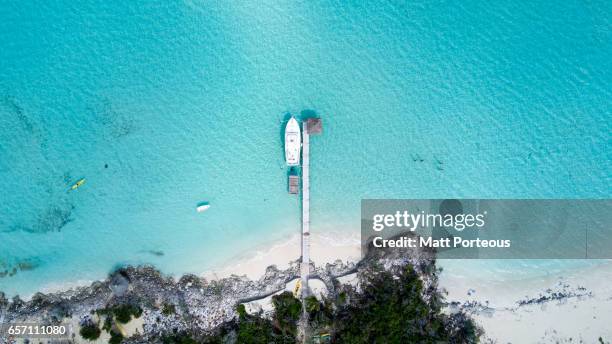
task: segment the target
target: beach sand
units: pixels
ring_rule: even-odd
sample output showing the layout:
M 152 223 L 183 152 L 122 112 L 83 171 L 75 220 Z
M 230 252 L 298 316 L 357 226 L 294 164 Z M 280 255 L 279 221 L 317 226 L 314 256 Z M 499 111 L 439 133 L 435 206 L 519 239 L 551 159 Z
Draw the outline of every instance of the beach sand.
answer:
M 489 310 L 479 311 L 471 315 L 485 331 L 484 339 L 490 339 L 498 343 L 560 343 L 573 342 L 596 343 L 601 336 L 607 343 L 612 340 L 612 286 L 609 282 L 612 278 L 612 262 L 603 261 L 598 266 L 545 276 L 507 281 L 455 275 L 442 273 L 439 285 L 448 292 L 447 301 L 458 301 L 463 303 L 473 301 L 483 304 L 488 303 Z M 542 295 L 550 295 L 555 292 L 574 291 L 581 287 L 587 290 L 578 294 L 590 293 L 590 296 L 570 297 L 527 305 L 519 307 L 517 301 L 538 298 Z
M 289 263 L 300 258 L 301 254 L 301 235 L 297 234 L 273 244 L 255 248 L 251 251 L 231 259 L 214 269 L 204 272 L 203 276 L 208 279 L 218 279 L 234 275 L 240 276 L 245 275 L 252 279 L 258 279 L 263 275 L 268 266 L 275 265 L 280 269 L 288 268 Z M 311 261 L 318 266 L 323 266 L 339 259 L 343 261 L 357 261 L 360 257 L 360 236 L 349 233 L 325 231 L 324 234 L 310 233 Z
M 301 252 L 301 236 L 297 234 L 266 245 L 257 246 L 250 250 L 229 259 L 215 267 L 202 272 L 201 276 L 210 280 L 219 279 L 233 275 L 244 276 L 255 280 L 263 276 L 268 266 L 275 265 L 280 269 L 288 268 L 290 263 L 300 258 Z M 323 234 L 311 233 L 311 260 L 318 266 L 323 266 L 339 259 L 343 261 L 357 261 L 360 257 L 360 236 L 337 231 L 327 231 Z M 92 280 L 74 280 L 47 284 L 39 291 L 48 294 L 91 285 Z M 28 300 L 34 295 L 22 295 L 23 299 Z M 179 279 L 180 276 L 173 276 Z

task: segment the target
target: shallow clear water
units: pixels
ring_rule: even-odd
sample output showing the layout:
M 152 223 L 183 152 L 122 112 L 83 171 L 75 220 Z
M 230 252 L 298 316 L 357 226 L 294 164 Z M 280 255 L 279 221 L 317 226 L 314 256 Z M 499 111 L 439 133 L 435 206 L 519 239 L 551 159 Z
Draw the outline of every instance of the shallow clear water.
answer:
M 226 4 L 221 8 L 194 0 L 161 5 L 142 1 L 119 4 L 88 2 L 0 4 L 0 193 L 0 272 L 17 268 L 15 276 L 0 278 L 0 291 L 29 294 L 50 284 L 102 277 L 118 263 L 153 263 L 169 273 L 201 272 L 242 251 L 298 231 L 298 200 L 288 195 L 280 132 L 285 114 L 314 109 L 324 120 L 324 135 L 311 140 L 312 230 L 334 228 L 358 232 L 360 198 L 419 198 L 442 197 L 505 198 L 609 198 L 611 193 L 611 62 L 610 5 L 609 1 L 517 4 L 466 2 L 399 5 L 385 2 L 355 2 Z M 196 214 L 195 205 L 202 200 L 213 204 L 208 213 Z M 83 176 L 88 182 L 75 192 L 66 192 L 70 185 Z

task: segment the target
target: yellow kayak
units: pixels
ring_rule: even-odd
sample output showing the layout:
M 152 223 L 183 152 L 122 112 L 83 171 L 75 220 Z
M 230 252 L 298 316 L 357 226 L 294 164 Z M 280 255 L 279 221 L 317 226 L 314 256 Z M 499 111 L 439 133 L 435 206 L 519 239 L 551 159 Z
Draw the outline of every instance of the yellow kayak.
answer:
M 296 298 L 301 294 L 299 294 L 301 287 L 301 279 L 298 279 L 298 280 L 295 286 L 293 293 L 294 297 L 296 297 Z
M 75 190 L 84 184 L 86 180 L 87 179 L 83 178 L 79 180 L 78 180 L 75 184 L 71 186 L 70 190 Z

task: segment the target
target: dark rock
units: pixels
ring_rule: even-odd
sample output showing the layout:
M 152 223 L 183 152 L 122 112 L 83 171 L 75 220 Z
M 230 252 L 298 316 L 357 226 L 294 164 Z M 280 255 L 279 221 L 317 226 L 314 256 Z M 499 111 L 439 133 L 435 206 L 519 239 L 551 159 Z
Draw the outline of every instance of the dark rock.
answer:
M 124 296 L 127 292 L 129 287 L 129 280 L 124 276 L 120 273 L 115 273 L 111 278 L 110 284 L 109 287 L 111 290 L 113 294 L 113 296 L 118 297 Z

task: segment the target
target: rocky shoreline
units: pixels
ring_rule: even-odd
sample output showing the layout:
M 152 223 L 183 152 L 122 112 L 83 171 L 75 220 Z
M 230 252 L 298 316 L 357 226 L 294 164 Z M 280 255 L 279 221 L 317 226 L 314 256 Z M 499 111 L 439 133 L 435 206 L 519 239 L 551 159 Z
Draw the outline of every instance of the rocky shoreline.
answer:
M 233 276 L 217 280 L 209 280 L 193 275 L 184 275 L 177 280 L 163 274 L 152 266 L 124 267 L 112 273 L 104 280 L 95 282 L 88 286 L 47 294 L 37 293 L 28 302 L 16 297 L 9 300 L 0 292 L 0 324 L 17 323 L 57 324 L 71 321 L 82 325 L 90 321 L 97 311 L 123 305 L 135 305 L 142 309 L 142 332 L 138 332 L 122 342 L 158 342 L 165 334 L 186 332 L 213 333 L 218 327 L 237 318 L 236 308 L 238 304 L 259 300 L 284 290 L 288 282 L 299 278 L 300 270 L 299 261 L 294 261 L 283 271 L 274 266 L 268 267 L 263 276 L 254 281 L 244 276 Z M 429 281 L 431 269 L 435 269 L 435 261 L 431 252 L 413 252 L 408 255 L 390 251 L 378 251 L 355 263 L 339 261 L 323 266 L 311 265 L 311 278 L 321 280 L 330 296 L 342 287 L 337 278 L 362 271 L 375 264 L 389 271 L 410 264 L 422 277 L 427 290 L 435 289 L 435 281 Z M 70 342 L 85 342 L 75 328 Z M 164 305 L 172 305 L 172 312 L 165 312 Z M 0 339 L 0 343 L 10 343 L 9 338 Z
M 167 332 L 196 331 L 208 332 L 236 317 L 235 309 L 237 304 L 261 299 L 285 289 L 286 283 L 299 277 L 299 262 L 294 261 L 284 270 L 280 270 L 273 266 L 268 267 L 263 276 L 255 281 L 242 276 L 233 276 L 217 280 L 208 281 L 195 275 L 184 275 L 178 280 L 165 276 L 152 266 L 125 267 L 114 272 L 107 279 L 94 282 L 90 286 L 80 287 L 66 291 L 47 294 L 37 293 L 28 302 L 16 297 L 9 300 L 0 292 L 0 323 L 22 323 L 59 324 L 68 318 L 79 319 L 79 324 L 88 321 L 94 311 L 122 304 L 136 304 L 143 308 L 144 333 L 134 340 L 146 340 L 150 337 L 157 337 Z M 321 267 L 312 266 L 312 277 L 323 281 L 329 291 L 333 292 L 336 278 L 356 272 L 359 263 L 349 263 L 338 261 Z M 176 312 L 170 316 L 162 314 L 163 304 L 176 304 Z M 0 343 L 9 343 L 8 338 L 0 339 Z M 78 334 L 73 335 L 74 340 L 78 340 Z
M 144 335 L 159 335 L 166 331 L 176 331 L 191 330 L 210 331 L 221 324 L 234 319 L 236 304 L 261 299 L 284 289 L 287 282 L 299 277 L 299 262 L 293 262 L 288 269 L 280 270 L 271 265 L 262 277 L 255 281 L 238 276 L 209 281 L 194 275 L 184 275 L 178 280 L 165 276 L 152 266 L 127 267 L 119 269 L 104 280 L 95 282 L 88 286 L 50 294 L 37 293 L 27 302 L 15 297 L 11 300 L 7 300 L 4 294 L 0 293 L 0 319 L 4 323 L 28 323 L 57 324 L 68 318 L 77 318 L 83 321 L 87 320 L 95 310 L 104 309 L 116 304 L 136 304 L 143 308 Z M 355 270 L 355 265 L 339 261 L 321 268 L 313 268 L 314 276 L 324 281 L 329 288 L 333 288 L 332 279 Z M 161 311 L 163 304 L 177 304 L 176 314 L 172 316 L 163 316 Z

